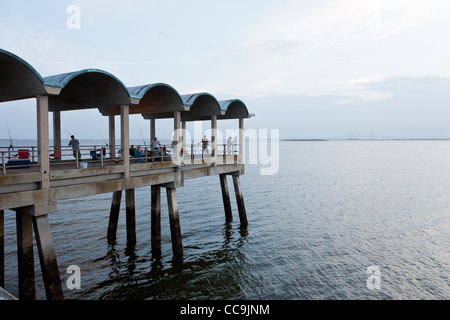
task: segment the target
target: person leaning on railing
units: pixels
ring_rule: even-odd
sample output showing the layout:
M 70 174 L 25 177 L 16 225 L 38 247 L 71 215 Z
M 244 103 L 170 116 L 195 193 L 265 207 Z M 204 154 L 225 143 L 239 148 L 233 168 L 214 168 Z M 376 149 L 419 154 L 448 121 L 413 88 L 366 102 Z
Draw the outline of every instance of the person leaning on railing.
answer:
M 73 156 L 77 159 L 81 159 L 81 155 L 79 147 L 79 141 L 73 137 L 75 136 L 73 135 L 71 135 L 71 140 L 70 140 L 68 145 L 71 146 L 72 146 L 73 152 Z

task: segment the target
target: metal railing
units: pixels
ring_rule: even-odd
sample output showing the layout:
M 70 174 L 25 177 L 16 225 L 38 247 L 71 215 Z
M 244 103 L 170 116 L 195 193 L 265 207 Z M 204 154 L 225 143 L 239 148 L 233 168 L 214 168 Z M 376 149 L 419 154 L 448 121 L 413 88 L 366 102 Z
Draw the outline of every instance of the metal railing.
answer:
M 75 169 L 94 167 L 100 167 L 123 164 L 122 151 L 120 147 L 112 148 L 105 146 L 88 145 L 75 150 L 67 146 L 62 146 L 59 150 L 52 146 L 49 151 L 50 169 L 66 168 L 77 168 Z M 8 170 L 14 169 L 39 168 L 38 155 L 39 151 L 37 146 L 22 146 L 17 148 L 7 147 L 0 147 L 1 163 L 1 171 L 4 176 Z M 130 163 L 140 163 L 172 161 L 173 151 L 173 146 L 161 145 L 157 148 L 144 147 L 138 146 L 129 149 Z M 206 146 L 201 143 L 189 144 L 181 151 L 180 157 L 182 161 L 191 160 L 203 161 L 204 158 L 214 156 L 211 143 Z M 238 145 L 227 146 L 227 144 L 217 144 L 216 153 L 218 157 L 234 156 L 239 154 Z
M 7 174 L 6 173 L 6 169 L 18 169 L 22 168 L 39 167 L 37 162 L 38 158 L 38 149 L 35 145 L 31 147 L 21 147 L 17 148 L 9 147 L 0 147 L 1 161 L 1 169 L 3 175 Z

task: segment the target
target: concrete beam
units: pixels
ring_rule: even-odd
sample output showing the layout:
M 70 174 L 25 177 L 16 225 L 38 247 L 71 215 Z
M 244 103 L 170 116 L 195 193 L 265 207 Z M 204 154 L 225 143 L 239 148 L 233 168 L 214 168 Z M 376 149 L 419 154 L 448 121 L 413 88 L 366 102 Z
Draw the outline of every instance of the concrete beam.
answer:
M 0 194 L 0 210 L 10 209 L 41 204 L 48 207 L 46 212 L 53 212 L 56 210 L 55 201 L 69 199 L 98 194 L 111 192 L 133 188 L 174 183 L 171 187 L 181 187 L 186 179 L 190 179 L 224 173 L 228 174 L 234 172 L 242 174 L 243 165 L 234 164 L 230 165 L 219 165 L 214 167 L 210 165 L 202 164 L 204 165 L 190 165 L 180 168 L 176 168 L 168 172 L 160 172 L 153 174 L 140 175 L 126 179 L 116 179 L 105 181 L 96 181 L 87 176 L 83 183 L 50 188 L 46 190 L 34 190 L 4 194 Z M 78 173 L 83 174 L 83 170 L 73 170 L 74 176 Z M 95 169 L 99 171 L 105 169 Z M 77 181 L 81 183 L 82 179 Z

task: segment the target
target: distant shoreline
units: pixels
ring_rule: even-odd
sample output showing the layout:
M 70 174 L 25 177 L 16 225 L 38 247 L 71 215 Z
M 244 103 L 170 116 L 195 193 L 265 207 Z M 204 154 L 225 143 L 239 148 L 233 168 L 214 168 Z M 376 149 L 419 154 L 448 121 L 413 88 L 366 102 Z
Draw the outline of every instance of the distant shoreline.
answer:
M 313 138 L 309 139 L 291 138 L 285 139 L 280 139 L 280 141 L 300 142 L 307 142 L 311 141 L 313 142 L 317 141 L 321 142 L 332 141 L 450 141 L 450 138 L 373 138 L 375 139 L 367 138 L 341 138 L 343 139 L 335 138 L 325 139 Z M 89 138 L 81 138 L 78 140 L 87 141 L 102 141 L 106 143 L 103 139 Z M 29 141 L 36 141 L 36 139 L 28 139 L 21 138 L 17 139 L 11 139 L 16 142 Z M 136 141 L 138 140 L 142 142 L 142 138 L 131 138 L 130 140 Z M 5 138 L 5 139 L 1 138 L 0 141 L 6 141 L 9 145 L 10 140 Z M 71 139 L 62 138 L 62 141 L 68 141 Z M 116 139 L 116 143 L 120 143 L 120 139 Z M 166 141 L 172 141 L 169 139 L 161 139 Z M 53 139 L 49 139 L 49 141 L 53 141 Z
M 280 139 L 280 141 L 450 141 L 450 138 L 383 138 L 378 138 L 374 139 L 368 138 L 367 139 L 361 138 L 362 139 L 356 138 L 348 138 L 346 139 Z
M 328 141 L 330 140 L 322 139 L 281 139 L 281 141 Z

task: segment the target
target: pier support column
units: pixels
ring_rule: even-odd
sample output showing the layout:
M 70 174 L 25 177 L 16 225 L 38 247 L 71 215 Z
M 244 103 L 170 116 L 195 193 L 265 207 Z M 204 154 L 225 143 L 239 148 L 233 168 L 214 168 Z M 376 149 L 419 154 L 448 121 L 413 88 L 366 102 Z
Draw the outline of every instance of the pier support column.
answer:
M 211 118 L 211 144 L 212 152 L 211 150 L 212 161 L 215 165 L 217 161 L 217 115 L 212 115 Z
M 34 260 L 33 247 L 33 241 L 32 218 L 30 215 L 17 211 L 16 214 L 17 242 L 18 273 L 19 300 L 35 300 L 36 296 L 35 285 Z
M 115 159 L 115 135 L 115 117 L 114 115 L 110 115 L 109 118 L 109 147 L 110 157 L 111 159 Z
M 4 210 L 0 210 L 0 287 L 4 287 L 5 286 L 4 277 L 4 265 L 5 267 L 4 260 Z
M 47 213 L 46 215 L 34 216 L 32 217 L 33 223 L 40 261 L 46 294 L 47 300 L 60 300 L 64 299 L 59 271 L 51 233 L 50 226 Z
M 120 208 L 122 193 L 121 189 L 118 191 L 113 192 L 113 197 L 111 205 L 109 221 L 107 234 L 107 238 L 109 242 L 112 242 L 116 240 L 116 238 Z
M 151 140 L 150 145 L 152 148 L 152 140 L 153 142 L 155 135 L 156 137 L 156 121 L 153 117 L 151 120 L 150 118 L 150 140 Z
M 161 187 L 158 185 L 152 185 L 151 188 L 151 242 L 152 254 L 157 256 L 161 255 Z
M 183 163 L 182 154 L 182 144 L 181 139 L 182 135 L 181 122 L 181 112 L 179 111 L 174 111 L 174 127 L 173 140 L 172 159 L 173 163 L 179 165 Z
M 177 150 L 178 150 L 178 155 L 180 154 L 178 149 L 181 147 L 181 112 L 179 111 L 175 111 L 174 114 L 174 135 L 173 139 L 175 143 L 174 145 L 174 149 Z
M 221 174 L 219 175 L 221 187 L 225 213 L 225 218 L 227 223 L 231 222 L 233 219 L 229 194 L 228 184 L 227 181 L 226 174 Z
M 184 155 L 187 154 L 186 151 L 186 137 L 187 133 L 186 126 L 186 121 L 182 121 L 182 149 L 181 156 L 182 154 L 182 159 L 184 159 Z
M 120 109 L 121 111 L 121 148 L 122 156 L 124 171 L 124 178 L 129 180 L 130 174 L 130 168 L 129 149 L 130 145 L 129 144 L 129 105 L 121 105 Z
M 243 118 L 239 118 L 239 147 L 238 160 L 238 164 L 243 164 L 245 160 L 245 149 L 244 130 L 244 120 Z
M 39 95 L 37 98 L 37 128 L 38 158 L 41 177 L 41 189 L 50 189 L 50 177 L 49 147 L 49 132 L 48 109 L 48 96 Z
M 171 233 L 172 247 L 174 256 L 179 257 L 183 255 L 182 239 L 181 234 L 181 230 L 180 225 L 178 208 L 176 192 L 176 188 L 172 188 L 166 187 L 167 198 L 169 215 L 170 227 Z
M 240 222 L 240 223 L 242 227 L 246 227 L 248 224 L 246 213 L 242 189 L 240 183 L 240 179 L 239 175 L 236 174 L 231 177 L 233 177 L 233 181 L 235 192 L 237 205 L 239 214 Z
M 60 111 L 53 111 L 53 144 L 54 148 L 53 153 L 55 157 L 54 157 L 56 162 L 60 162 L 61 160 L 61 115 Z
M 134 245 L 136 242 L 136 230 L 135 207 L 135 189 L 128 189 L 125 191 L 126 199 L 126 219 L 127 241 L 127 245 Z

